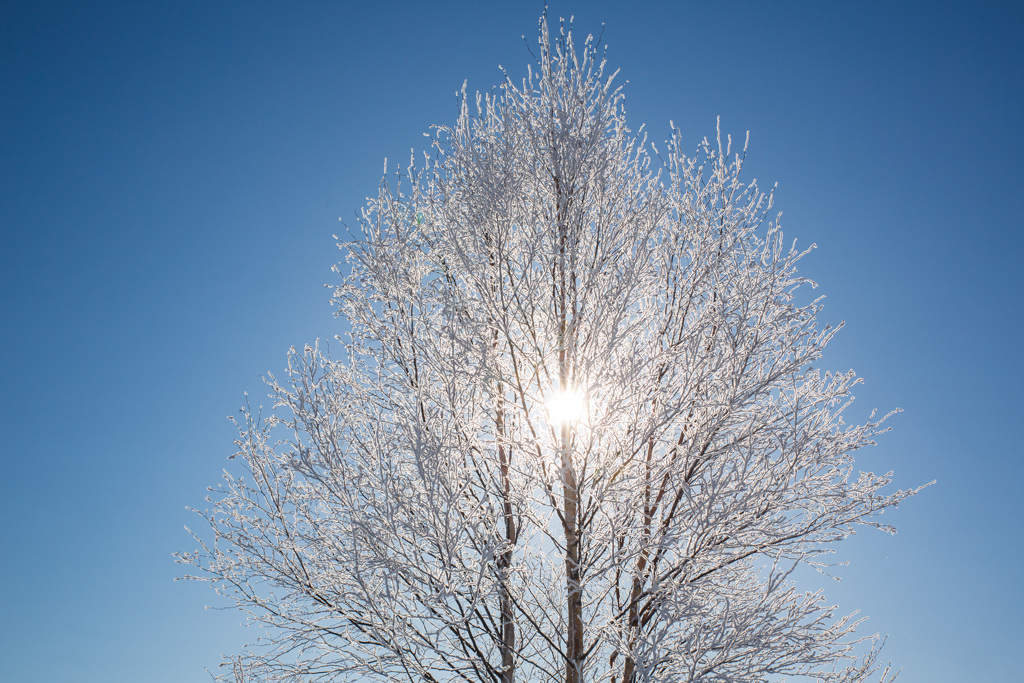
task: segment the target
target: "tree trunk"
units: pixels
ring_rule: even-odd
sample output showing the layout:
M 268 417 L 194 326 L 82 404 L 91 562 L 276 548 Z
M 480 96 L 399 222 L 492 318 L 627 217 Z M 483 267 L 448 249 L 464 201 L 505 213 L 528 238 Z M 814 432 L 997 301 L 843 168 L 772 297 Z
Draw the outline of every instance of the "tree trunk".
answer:
M 499 582 L 499 603 L 501 626 L 501 683 L 515 683 L 515 665 L 514 654 L 516 642 L 516 635 L 510 585 L 510 570 L 514 547 L 517 542 L 517 532 L 511 499 L 511 486 L 509 476 L 509 453 L 501 439 L 504 431 L 504 410 L 500 406 L 496 415 L 497 431 L 499 440 L 498 449 L 503 501 L 505 526 L 506 547 L 498 558 Z M 499 394 L 499 407 L 502 400 Z
M 562 424 L 562 468 L 564 507 L 564 520 L 563 525 L 566 542 L 565 566 L 566 570 L 567 605 L 567 627 L 566 674 L 565 679 L 566 683 L 580 683 L 582 676 L 584 646 L 584 629 L 582 617 L 582 595 L 580 561 L 580 546 L 577 527 L 578 491 L 572 464 L 570 446 L 570 425 Z
M 577 524 L 579 493 L 573 465 L 571 440 L 572 434 L 572 422 L 564 421 L 560 426 L 561 476 L 563 491 L 563 529 L 565 540 L 565 559 L 567 606 L 566 611 L 567 629 L 565 683 L 579 683 L 582 678 L 584 650 L 584 628 L 582 616 L 582 596 L 579 529 Z M 572 200 L 572 188 L 566 188 L 556 173 L 554 180 L 557 209 L 558 249 L 556 290 L 557 294 L 555 304 L 559 320 L 559 390 L 563 395 L 575 388 L 570 386 L 571 342 L 572 328 L 576 308 L 569 289 L 576 275 L 567 268 L 566 260 L 569 237 L 569 210 Z

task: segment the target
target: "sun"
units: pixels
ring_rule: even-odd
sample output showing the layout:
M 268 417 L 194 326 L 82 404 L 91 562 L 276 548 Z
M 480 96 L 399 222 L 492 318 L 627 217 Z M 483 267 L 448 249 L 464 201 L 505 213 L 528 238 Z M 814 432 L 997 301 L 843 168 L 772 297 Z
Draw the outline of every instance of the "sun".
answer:
M 585 398 L 582 393 L 577 390 L 567 390 L 562 392 L 554 393 L 547 402 L 547 409 L 549 421 L 552 425 L 559 426 L 573 423 L 582 417 L 585 407 Z

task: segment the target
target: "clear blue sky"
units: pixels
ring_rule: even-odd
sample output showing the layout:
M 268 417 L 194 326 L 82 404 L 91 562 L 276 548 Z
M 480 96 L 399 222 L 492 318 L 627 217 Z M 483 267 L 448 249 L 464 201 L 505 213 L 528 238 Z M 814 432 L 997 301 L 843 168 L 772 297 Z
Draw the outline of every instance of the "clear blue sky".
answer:
M 324 286 L 339 255 L 331 237 L 376 188 L 384 156 L 404 160 L 431 124 L 454 121 L 457 88 L 488 89 L 500 80 L 499 63 L 515 75 L 524 74 L 542 3 L 5 3 L 0 6 L 0 529 L 0 681 L 81 683 L 194 682 L 255 633 L 239 626 L 240 614 L 203 610 L 217 599 L 207 586 L 178 582 L 171 552 L 194 547 L 182 528 L 234 448 L 227 416 L 241 405 L 243 391 L 263 396 L 260 373 L 283 369 L 287 347 L 338 333 Z M 803 268 L 827 296 L 826 319 L 848 323 L 824 364 L 865 376 L 855 410 L 904 408 L 879 446 L 861 455 L 864 469 L 895 470 L 898 486 L 939 482 L 890 516 L 901 534 L 860 533 L 840 554 L 852 564 L 829 592 L 844 610 L 870 615 L 864 630 L 890 632 L 887 655 L 905 668 L 904 683 L 1020 680 L 1022 588 L 1021 428 L 1024 150 L 1024 18 L 1018 3 L 877 2 L 779 3 L 551 3 L 551 16 L 575 14 L 578 34 L 601 31 L 626 86 L 628 119 L 662 141 L 672 118 L 694 145 L 721 124 L 738 137 L 751 130 L 750 174 L 764 183 L 776 182 L 786 235 L 820 246 Z

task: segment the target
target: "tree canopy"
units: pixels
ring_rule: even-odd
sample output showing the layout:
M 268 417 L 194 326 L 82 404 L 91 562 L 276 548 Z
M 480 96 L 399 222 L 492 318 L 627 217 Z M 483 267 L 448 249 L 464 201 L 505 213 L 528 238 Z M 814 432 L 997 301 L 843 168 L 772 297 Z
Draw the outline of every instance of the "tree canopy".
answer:
M 180 558 L 267 628 L 267 642 L 232 660 L 231 674 L 243 680 L 671 682 L 768 681 L 786 677 L 852 682 L 878 676 L 875 647 L 861 651 L 853 617 L 837 614 L 821 594 L 799 591 L 790 576 L 797 565 L 825 566 L 830 547 L 916 491 L 885 491 L 891 476 L 856 471 L 853 455 L 883 431 L 886 416 L 847 426 L 842 417 L 858 381 L 853 373 L 822 372 L 815 366 L 836 330 L 816 322 L 822 304 L 796 269 L 805 252 L 784 241 L 771 194 L 740 178 L 747 150 L 720 134 L 687 155 L 678 129 L 660 151 L 626 126 L 622 95 L 591 37 L 578 50 L 566 25 L 553 37 L 542 18 L 537 59 L 520 82 L 509 77 L 491 94 L 464 95 L 456 124 L 434 128 L 432 150 L 404 167 L 363 210 L 358 236 L 340 244 L 346 256 L 333 297 L 344 331 L 332 357 L 316 343 L 291 352 L 285 377 L 267 377 L 274 405 L 267 416 L 246 404 L 237 442 L 240 466 L 212 496 L 207 518 L 214 539 Z

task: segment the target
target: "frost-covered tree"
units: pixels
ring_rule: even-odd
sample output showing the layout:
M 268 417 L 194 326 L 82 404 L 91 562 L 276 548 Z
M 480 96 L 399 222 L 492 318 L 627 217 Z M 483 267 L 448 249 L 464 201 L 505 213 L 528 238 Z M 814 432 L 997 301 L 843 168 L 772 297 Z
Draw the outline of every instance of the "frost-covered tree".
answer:
M 720 136 L 686 155 L 677 129 L 660 154 L 626 126 L 622 97 L 590 37 L 578 51 L 566 27 L 553 37 L 542 19 L 537 63 L 520 83 L 509 78 L 491 95 L 464 96 L 456 125 L 436 128 L 432 152 L 387 183 L 362 212 L 360 236 L 341 245 L 348 256 L 333 297 L 346 331 L 333 358 L 316 344 L 291 353 L 285 378 L 268 378 L 274 404 L 269 416 L 245 407 L 237 446 L 242 468 L 211 494 L 212 541 L 180 557 L 267 628 L 265 641 L 231 662 L 232 676 L 240 680 L 556 682 L 858 681 L 878 675 L 873 645 L 860 646 L 851 617 L 838 615 L 820 593 L 798 592 L 789 576 L 800 565 L 823 567 L 832 546 L 914 491 L 883 492 L 891 476 L 856 472 L 852 455 L 882 431 L 883 418 L 851 426 L 842 422 L 856 376 L 812 368 L 836 330 L 815 321 L 821 307 L 795 269 L 804 253 L 784 243 L 771 197 L 740 177 L 745 156 Z

